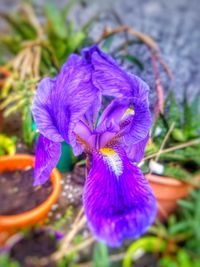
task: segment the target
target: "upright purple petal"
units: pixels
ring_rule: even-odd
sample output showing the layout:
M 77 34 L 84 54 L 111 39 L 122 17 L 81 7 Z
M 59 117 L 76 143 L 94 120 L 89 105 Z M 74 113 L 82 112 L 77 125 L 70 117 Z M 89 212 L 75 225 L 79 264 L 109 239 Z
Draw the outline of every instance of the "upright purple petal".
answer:
M 119 97 L 138 97 L 142 99 L 147 99 L 149 88 L 147 84 L 137 76 L 130 74 L 124 71 L 112 57 L 106 53 L 102 51 L 96 46 L 91 47 L 83 50 L 82 52 L 87 61 L 92 64 L 93 70 L 93 75 L 92 77 L 94 85 L 101 90 L 102 94 L 105 95 Z
M 60 72 L 54 80 L 47 78 L 39 84 L 38 91 L 34 99 L 33 108 L 33 115 L 37 126 L 41 133 L 53 141 L 62 141 L 64 138 L 66 142 L 71 144 L 76 155 L 82 152 L 81 146 L 77 143 L 74 131 L 75 126 L 88 110 L 92 109 L 98 97 L 99 90 L 92 85 L 92 74 L 91 65 L 84 59 L 74 54 L 72 54 L 62 68 Z
M 139 99 L 133 99 L 132 104 L 133 102 L 133 108 L 134 114 L 130 114 L 130 116 L 121 121 L 120 126 L 120 130 L 118 134 L 119 137 L 121 137 L 121 143 L 127 147 L 129 147 L 138 143 L 142 141 L 146 138 L 149 133 L 151 125 L 151 114 L 149 108 L 148 100 L 142 101 Z M 145 141 L 142 143 L 145 144 Z
M 131 164 L 123 151 L 117 153 L 117 149 L 104 148 L 100 150 L 100 153 L 93 154 L 92 166 L 86 181 L 83 198 L 84 207 L 89 226 L 91 230 L 98 240 L 106 242 L 109 246 L 119 246 L 125 238 L 136 238 L 143 234 L 153 222 L 156 214 L 156 202 L 152 190 L 147 181 L 142 174 L 139 168 Z
M 35 186 L 43 184 L 48 180 L 53 169 L 56 165 L 60 157 L 61 151 L 61 144 L 57 142 L 54 142 L 48 139 L 41 135 L 40 134 L 36 148 L 36 156 L 34 172 L 34 186 Z
M 115 132 L 119 131 L 119 123 L 121 120 L 121 119 L 128 108 L 130 104 L 130 101 L 126 98 L 117 98 L 111 102 L 104 111 L 101 116 L 98 123 L 96 130 L 96 132 L 101 133 L 106 132 L 104 131 Z
M 98 92 L 97 90 L 96 97 L 94 100 L 94 101 L 90 107 L 89 107 L 84 116 L 84 118 L 86 121 L 91 130 L 94 130 L 98 116 L 101 106 L 102 96 L 99 90 Z

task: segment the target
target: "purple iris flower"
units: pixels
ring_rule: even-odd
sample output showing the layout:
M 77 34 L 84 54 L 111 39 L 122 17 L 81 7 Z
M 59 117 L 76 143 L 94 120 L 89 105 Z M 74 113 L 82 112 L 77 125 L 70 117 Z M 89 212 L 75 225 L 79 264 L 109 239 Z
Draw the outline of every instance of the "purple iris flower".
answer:
M 52 170 L 56 165 L 59 159 L 61 151 L 61 142 L 64 140 L 72 146 L 75 156 L 85 152 L 90 162 L 90 169 L 84 186 L 83 201 L 85 212 L 89 226 L 95 237 L 111 246 L 119 246 L 125 238 L 136 238 L 143 234 L 153 222 L 156 214 L 156 202 L 151 188 L 140 170 L 135 163 L 140 161 L 144 154 L 145 146 L 148 140 L 151 121 L 148 100 L 148 93 L 149 89 L 146 83 L 136 76 L 125 72 L 114 60 L 111 56 L 103 52 L 95 45 L 82 51 L 82 56 L 72 54 L 54 79 L 45 78 L 40 82 L 34 99 L 32 112 L 40 134 L 36 150 L 35 175 L 34 185 L 44 184 L 48 179 Z M 102 96 L 112 96 L 112 101 L 100 115 Z

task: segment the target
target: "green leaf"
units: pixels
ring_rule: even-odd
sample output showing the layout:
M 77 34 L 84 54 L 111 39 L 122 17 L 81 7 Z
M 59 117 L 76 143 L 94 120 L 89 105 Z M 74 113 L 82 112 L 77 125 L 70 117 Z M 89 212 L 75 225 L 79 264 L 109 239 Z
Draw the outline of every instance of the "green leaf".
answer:
M 54 4 L 49 4 L 45 6 L 45 14 L 47 18 L 48 24 L 48 31 L 50 35 L 53 34 L 54 34 L 59 38 L 63 39 L 67 37 L 67 30 L 66 26 L 65 19 L 64 15 L 60 12 Z
M 9 257 L 7 254 L 1 254 L 0 257 L 0 266 L 3 267 L 20 267 L 20 264 L 18 262 L 11 259 Z
M 160 263 L 161 267 L 181 267 L 179 266 L 178 265 L 174 259 L 173 259 L 169 256 L 164 256 L 164 257 L 160 259 Z
M 62 7 L 61 13 L 63 18 L 66 18 L 71 10 L 72 7 L 76 4 L 77 0 L 68 0 L 68 4 L 67 2 L 63 8 Z
M 170 227 L 170 233 L 171 235 L 175 235 L 179 233 L 186 232 L 187 232 L 190 226 L 191 226 L 190 223 L 191 222 L 185 221 L 181 222 L 183 221 L 179 222 L 178 222 L 174 225 Z
M 194 204 L 186 200 L 180 199 L 180 201 L 179 199 L 177 203 L 182 207 L 186 209 L 188 209 L 192 211 L 194 210 Z
M 20 14 L 16 13 L 12 15 L 3 13 L 1 15 L 5 21 L 9 24 L 12 30 L 22 38 L 22 40 L 35 39 L 37 35 L 35 30 L 26 17 L 22 14 Z
M 96 267 L 108 267 L 110 266 L 109 259 L 108 249 L 106 245 L 102 243 L 96 243 L 94 248 L 93 257 L 93 265 L 91 266 Z
M 165 109 L 169 109 L 167 113 L 168 113 L 167 118 L 169 126 L 170 125 L 174 122 L 176 127 L 178 126 L 179 128 L 181 119 L 181 113 L 176 100 L 174 93 L 171 91 L 169 94 L 165 103 Z
M 13 139 L 1 134 L 0 135 L 0 152 L 1 150 L 0 154 L 2 155 L 7 154 L 11 155 L 11 156 L 15 154 L 16 150 L 15 141 L 14 143 Z
M 105 50 L 103 51 L 108 52 L 110 48 L 113 41 L 114 35 L 111 35 L 105 39 L 103 43 L 101 48 L 103 49 L 101 50 Z
M 79 32 L 73 32 L 69 37 L 68 48 L 68 52 L 71 53 L 78 49 L 79 48 L 86 37 L 85 33 L 81 31 Z
M 185 136 L 183 131 L 181 129 L 175 128 L 174 128 L 171 134 L 173 135 L 171 136 L 175 139 L 174 140 L 181 142 L 185 142 L 187 140 L 186 136 Z
M 26 145 L 31 146 L 34 138 L 34 132 L 32 130 L 32 123 L 33 123 L 32 119 L 32 115 L 30 110 L 29 107 L 25 107 L 22 114 L 23 115 L 22 118 L 22 123 L 23 135 L 23 139 Z
M 173 162 L 171 163 L 165 164 L 164 172 L 163 175 L 169 177 L 175 178 L 178 179 L 185 181 L 190 180 L 192 178 L 192 174 L 191 174 L 187 171 L 180 165 L 176 164 L 173 164 Z
M 177 258 L 180 266 L 183 267 L 192 267 L 193 265 L 192 266 L 190 258 L 189 256 L 185 250 L 179 250 L 177 254 Z
M 138 250 L 142 250 L 145 252 L 164 252 L 166 248 L 166 241 L 163 240 L 157 237 L 149 236 L 145 237 L 143 237 L 137 240 L 129 246 L 129 247 L 125 255 L 122 266 L 125 267 L 132 267 L 132 260 L 133 256 Z
M 136 57 L 132 55 L 128 54 L 124 55 L 120 55 L 120 58 L 123 59 L 130 61 L 130 62 L 135 64 L 136 65 L 141 69 L 139 70 L 144 70 L 144 66 L 142 62 Z
M 199 112 L 200 100 L 200 95 L 197 95 L 193 100 L 190 106 L 186 94 L 184 97 L 184 119 L 183 130 L 188 139 L 198 137 L 198 132 L 200 128 L 200 116 Z

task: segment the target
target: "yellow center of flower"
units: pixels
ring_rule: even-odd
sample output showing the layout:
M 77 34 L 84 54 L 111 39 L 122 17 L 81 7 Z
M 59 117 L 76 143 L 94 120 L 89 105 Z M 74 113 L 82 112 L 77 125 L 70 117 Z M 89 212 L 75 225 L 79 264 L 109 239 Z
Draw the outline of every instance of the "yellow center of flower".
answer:
M 105 147 L 103 148 L 102 148 L 99 150 L 102 155 L 107 155 L 105 156 L 109 155 L 113 155 L 117 154 L 116 151 L 110 148 Z
M 122 115 L 122 120 L 127 119 L 130 115 L 134 115 L 135 113 L 133 108 L 128 108 L 125 112 L 123 116 Z
M 121 175 L 123 172 L 123 166 L 121 158 L 119 156 L 116 151 L 110 148 L 104 147 L 99 150 L 100 154 L 103 155 L 104 160 L 105 160 L 109 167 L 114 173 L 117 177 Z
M 134 109 L 130 108 L 128 108 L 125 113 L 127 115 L 134 115 L 135 111 L 134 113 Z

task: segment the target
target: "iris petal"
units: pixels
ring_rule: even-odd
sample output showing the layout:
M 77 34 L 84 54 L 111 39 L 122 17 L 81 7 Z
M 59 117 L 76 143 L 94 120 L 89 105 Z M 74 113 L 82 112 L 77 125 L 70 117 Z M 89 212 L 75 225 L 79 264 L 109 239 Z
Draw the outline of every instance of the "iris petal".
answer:
M 147 142 L 141 142 L 145 139 L 146 139 L 150 129 L 151 125 L 151 114 L 149 108 L 148 100 L 142 101 L 139 99 L 133 99 L 134 113 L 135 114 L 131 115 L 120 124 L 120 128 L 121 128 L 118 134 L 121 138 L 121 142 L 123 146 L 123 143 L 125 147 L 130 147 L 139 143 L 144 145 L 145 147 L 146 143 Z M 130 150 L 128 151 L 127 149 L 127 154 L 128 154 Z
M 126 146 L 124 143 L 124 146 L 123 146 L 127 154 L 129 159 L 134 162 L 140 162 L 144 156 L 145 150 L 146 145 L 149 139 L 149 133 L 143 140 L 137 143 L 132 145 L 130 145 L 129 141 Z
M 47 137 L 48 139 L 56 142 L 60 142 L 64 140 L 63 139 L 56 126 L 56 125 L 53 114 L 52 113 L 52 103 L 51 98 L 52 90 L 54 90 L 55 82 L 55 80 L 51 79 L 48 77 L 42 80 L 39 84 L 34 98 L 32 109 L 33 116 L 40 133 Z
M 34 172 L 34 186 L 40 185 L 43 184 L 48 180 L 53 169 L 56 165 L 59 159 L 61 152 L 61 144 L 57 142 L 54 142 L 48 139 L 41 135 L 40 134 L 36 148 L 36 156 Z
M 119 151 L 111 149 L 110 150 L 102 149 L 100 153 L 93 154 L 92 167 L 87 178 L 84 190 L 83 200 L 87 219 L 90 228 L 96 238 L 107 243 L 109 246 L 119 246 L 125 238 L 136 238 L 143 234 L 153 222 L 156 214 L 156 202 L 150 186 L 138 167 L 131 164 L 123 151 Z
M 99 133 L 101 133 L 107 131 L 111 132 L 115 132 L 119 130 L 119 123 L 123 115 L 128 108 L 130 104 L 130 102 L 128 99 L 122 98 L 118 98 L 114 100 L 107 106 L 107 107 L 102 114 L 99 120 L 96 131 Z
M 102 51 L 96 46 L 91 47 L 83 50 L 82 53 L 86 59 L 93 67 L 93 82 L 96 87 L 100 89 L 103 95 L 118 97 L 137 97 L 141 99 L 147 99 L 148 95 L 149 88 L 147 84 L 137 76 L 130 74 L 123 70 L 113 58 L 108 54 Z
M 40 83 L 39 87 L 34 99 L 33 108 L 33 115 L 37 126 L 41 133 L 53 141 L 62 141 L 62 139 L 71 144 L 76 155 L 80 154 L 82 151 L 82 147 L 77 143 L 75 134 L 73 130 L 80 119 L 89 109 L 92 109 L 98 94 L 98 89 L 93 86 L 91 78 L 92 74 L 91 67 L 86 61 L 77 55 L 72 54 L 62 68 L 60 72 L 54 80 L 47 78 Z M 54 137 L 55 133 L 58 134 Z

